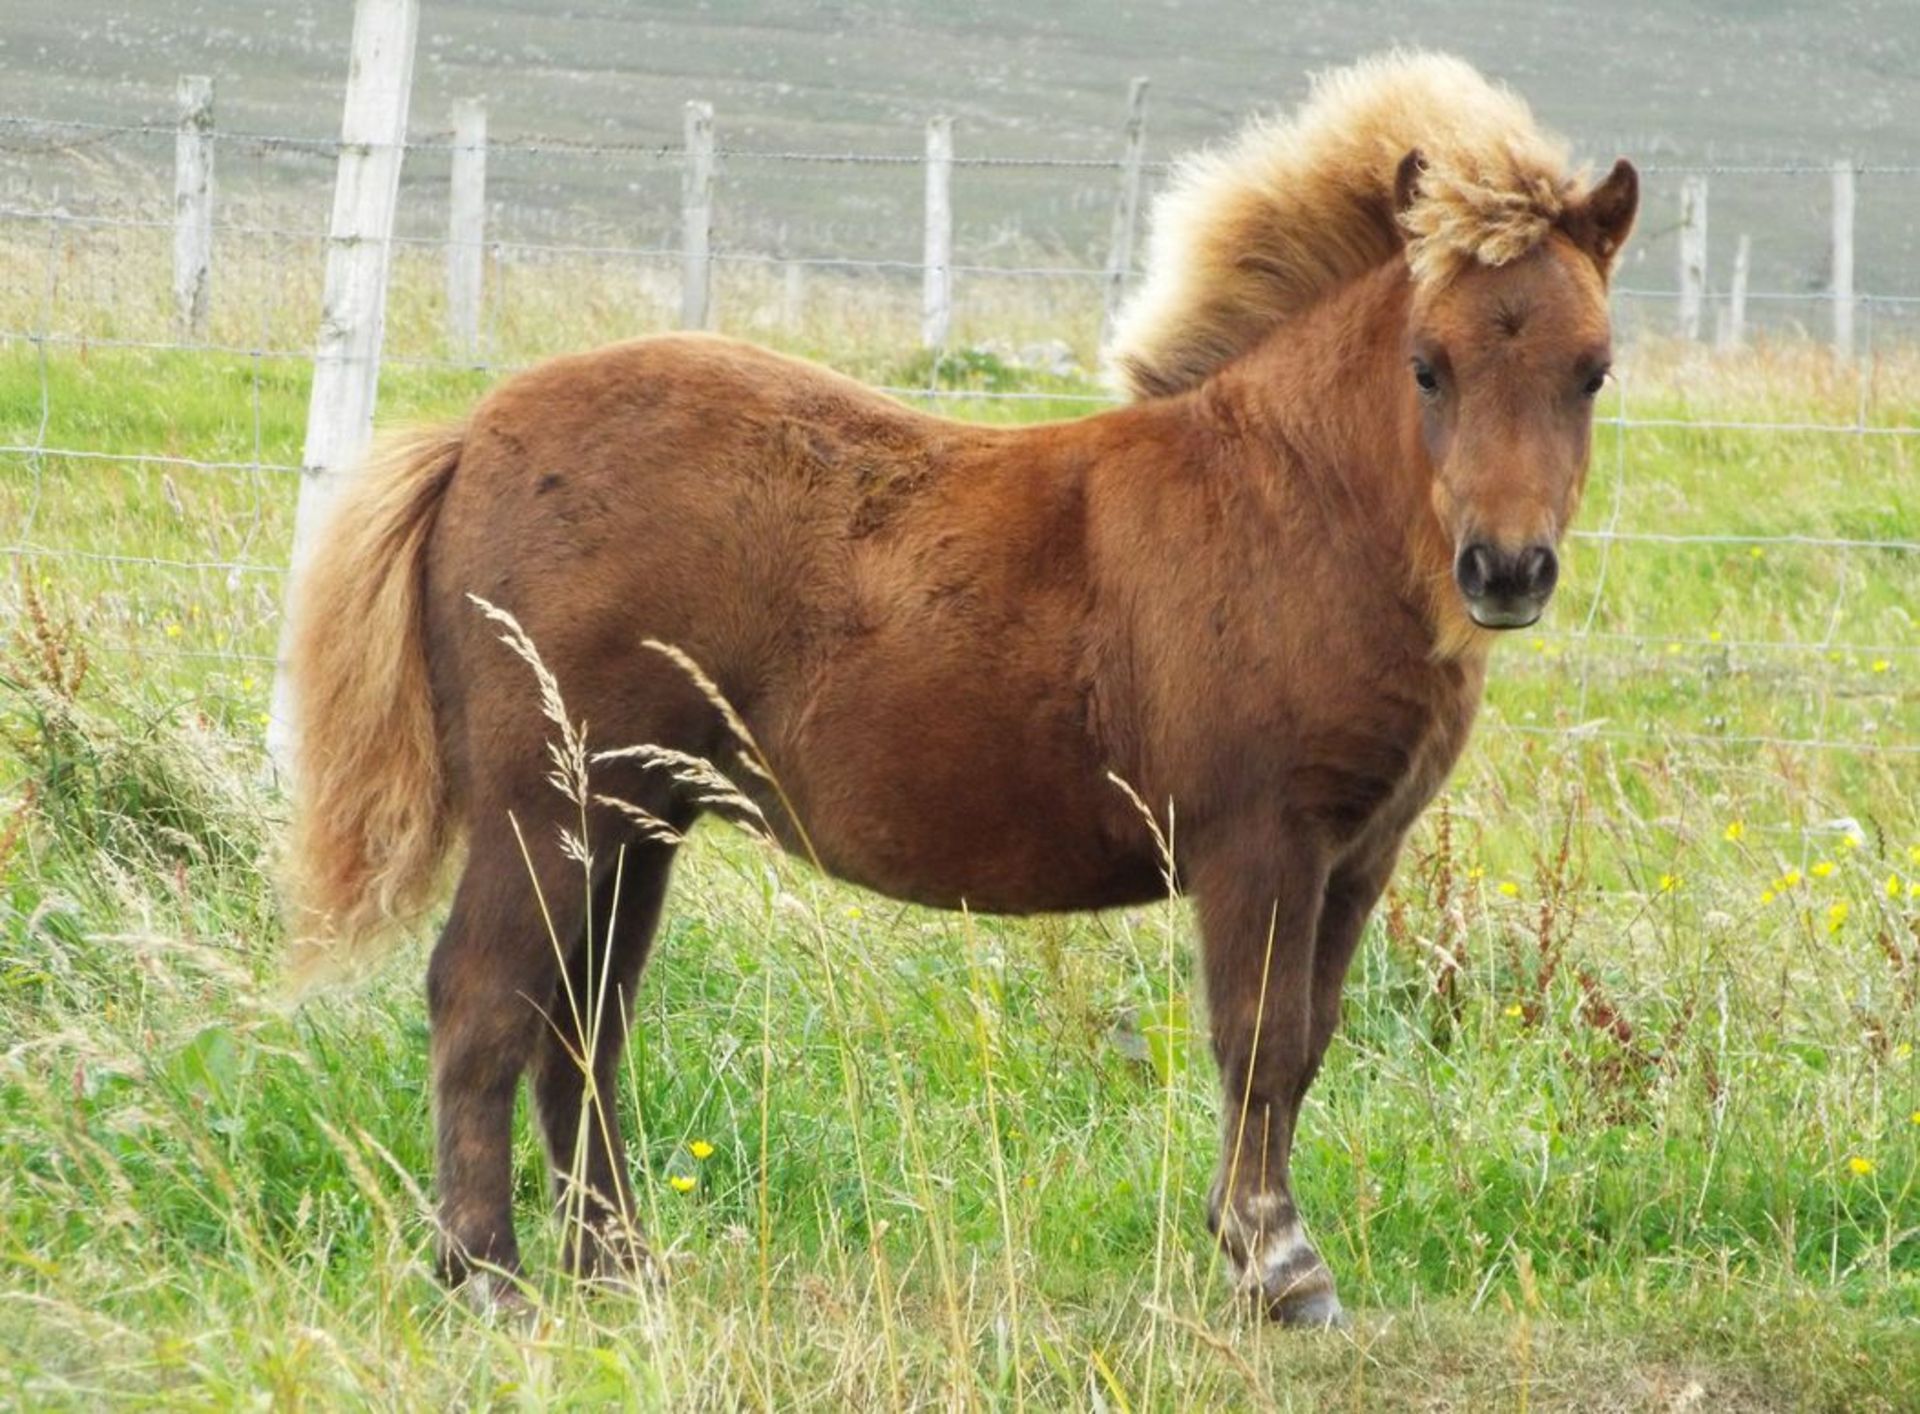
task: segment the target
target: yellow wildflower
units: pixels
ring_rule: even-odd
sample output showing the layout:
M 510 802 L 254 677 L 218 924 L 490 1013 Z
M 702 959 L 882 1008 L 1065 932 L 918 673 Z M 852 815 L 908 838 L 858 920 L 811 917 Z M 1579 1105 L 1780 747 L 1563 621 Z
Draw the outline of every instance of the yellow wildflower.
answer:
M 1531 640 L 1531 648 L 1537 652 L 1544 652 L 1546 647 L 1546 640 L 1541 637 L 1536 637 Z
M 1671 655 L 1680 653 L 1682 650 L 1682 645 L 1676 641 L 1669 641 L 1666 646 L 1666 652 Z
M 1504 880 L 1498 884 L 1498 893 L 1508 897 L 1516 897 L 1520 891 L 1518 884 L 1510 880 Z
M 1524 1009 L 1519 1003 L 1514 1003 L 1509 1005 L 1505 1008 L 1504 1015 L 1509 1018 L 1514 1019 L 1518 1019 L 1524 1015 Z
M 1802 876 L 1799 870 L 1790 870 L 1782 876 L 1781 883 L 1788 888 L 1797 886 L 1802 881 Z
M 1902 1060 L 1909 1058 L 1912 1054 L 1912 1044 L 1907 1042 L 1900 1042 L 1894 1049 L 1894 1058 Z
M 1916 1109 L 1910 1116 L 1910 1122 L 1916 1126 L 1920 1126 L 1920 1109 Z
M 696 1187 L 696 1179 L 689 1175 L 676 1174 L 669 1177 L 669 1183 L 673 1190 L 682 1194 L 690 1193 Z
M 1720 630 L 1715 629 L 1709 631 L 1707 636 L 1709 641 L 1715 643 L 1721 642 L 1723 636 Z
M 1477 881 L 1484 878 L 1486 871 L 1484 867 L 1476 865 L 1469 868 L 1466 872 L 1466 878 L 1470 881 Z
M 1920 842 L 1909 846 L 1908 850 L 1909 858 L 1916 866 L 1920 866 Z
M 1723 835 L 1728 842 L 1738 842 L 1744 837 L 1745 829 L 1743 822 L 1737 819 L 1730 822 L 1725 828 Z
M 1670 873 L 1659 876 L 1658 887 L 1660 892 L 1666 893 L 1675 891 L 1679 885 L 1680 881 L 1679 876 Z
M 1849 1158 L 1848 1163 L 1848 1168 L 1854 1175 L 1864 1177 L 1872 1174 L 1875 1169 L 1874 1163 L 1869 1159 L 1863 1156 L 1856 1155 Z
M 1760 896 L 1760 901 L 1763 905 L 1770 904 L 1775 900 L 1776 894 L 1770 889 L 1763 890 Z
M 1826 860 L 1819 860 L 1810 867 L 1811 874 L 1817 878 L 1824 878 L 1830 876 L 1834 871 L 1836 867 L 1832 861 Z
M 171 623 L 165 626 L 165 636 L 171 639 L 180 637 L 182 633 L 182 629 L 180 625 L 176 623 Z
M 250 676 L 243 676 L 239 685 L 243 691 L 253 691 L 256 685 L 256 681 L 254 677 Z
M 1848 901 L 1842 900 L 1832 904 L 1828 911 L 1828 923 L 1829 931 L 1837 933 L 1844 924 L 1850 911 Z
M 689 1146 L 689 1151 L 696 1160 L 703 1161 L 711 1157 L 715 1150 L 714 1146 L 708 1141 L 702 1139 L 693 1141 Z
M 1757 560 L 1763 558 L 1765 553 L 1762 547 L 1756 545 L 1751 547 L 1749 551 L 1750 557 Z
M 1849 832 L 1841 841 L 1842 848 L 1849 851 L 1856 850 L 1865 842 L 1863 836 L 1856 832 Z
M 844 909 L 845 916 L 851 920 L 859 921 L 863 916 L 863 912 L 858 906 L 850 905 Z
M 1887 897 L 1891 899 L 1897 899 L 1901 892 L 1900 882 L 1897 875 L 1890 873 L 1885 882 L 1885 892 Z
M 1871 665 L 1871 670 L 1875 673 L 1885 673 L 1890 669 L 1891 665 L 1890 660 L 1883 658 L 1878 658 L 1873 661 Z

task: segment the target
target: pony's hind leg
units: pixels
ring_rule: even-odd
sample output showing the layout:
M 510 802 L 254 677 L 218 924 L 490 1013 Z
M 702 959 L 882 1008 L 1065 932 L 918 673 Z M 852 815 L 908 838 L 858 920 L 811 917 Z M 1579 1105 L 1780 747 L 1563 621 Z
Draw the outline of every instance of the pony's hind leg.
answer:
M 579 866 L 560 853 L 552 821 L 523 822 L 520 834 L 505 817 L 476 825 L 450 915 L 429 962 L 427 987 L 432 1039 L 442 1276 L 457 1285 L 478 1271 L 513 1276 L 519 1268 L 519 1251 L 512 1223 L 511 1124 L 517 1084 L 545 1024 L 542 1011 L 554 994 L 561 961 L 553 937 L 576 937 L 585 909 Z M 491 1289 L 510 1296 L 512 1283 L 493 1279 Z
M 641 1268 L 646 1262 L 616 1100 L 618 1062 L 627 1037 L 637 983 L 658 924 L 676 846 L 637 839 L 614 857 L 595 888 L 592 910 L 558 985 L 534 1050 L 532 1087 L 552 1169 L 556 1204 L 566 1230 L 565 1249 L 568 1266 L 584 1276 Z

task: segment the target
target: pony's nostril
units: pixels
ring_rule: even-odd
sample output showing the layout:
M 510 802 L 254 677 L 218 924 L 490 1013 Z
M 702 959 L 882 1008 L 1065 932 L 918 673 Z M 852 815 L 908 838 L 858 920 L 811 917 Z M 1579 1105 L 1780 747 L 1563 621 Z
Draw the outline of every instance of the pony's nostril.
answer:
M 1536 546 L 1526 553 L 1523 563 L 1521 581 L 1524 592 L 1534 596 L 1543 597 L 1552 591 L 1557 582 L 1558 569 L 1557 556 L 1550 546 Z
M 1493 554 L 1485 544 L 1474 543 L 1462 549 L 1456 563 L 1456 580 L 1462 592 L 1470 598 L 1478 598 L 1486 593 L 1494 576 L 1495 566 Z

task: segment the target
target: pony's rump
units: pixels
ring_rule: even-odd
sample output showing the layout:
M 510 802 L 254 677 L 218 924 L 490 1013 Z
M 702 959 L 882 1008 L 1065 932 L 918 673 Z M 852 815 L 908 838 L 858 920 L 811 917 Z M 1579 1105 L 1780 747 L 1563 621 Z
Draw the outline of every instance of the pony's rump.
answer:
M 461 426 L 415 428 L 382 440 L 353 474 L 291 599 L 294 619 L 290 662 L 295 707 L 294 814 L 286 866 L 293 979 L 302 984 L 362 967 L 376 956 L 376 945 L 427 904 L 451 834 L 445 775 L 429 686 L 423 622 L 425 550 L 437 513 L 463 449 Z

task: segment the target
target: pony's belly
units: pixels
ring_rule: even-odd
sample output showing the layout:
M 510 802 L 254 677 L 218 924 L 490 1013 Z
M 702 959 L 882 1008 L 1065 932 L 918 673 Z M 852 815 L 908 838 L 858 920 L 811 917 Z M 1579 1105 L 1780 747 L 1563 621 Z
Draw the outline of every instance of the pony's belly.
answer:
M 989 821 L 956 812 L 948 816 L 928 802 L 907 818 L 891 819 L 869 830 L 828 831 L 828 842 L 814 841 L 824 866 L 837 877 L 900 900 L 937 907 L 1006 914 L 1093 910 L 1166 897 L 1160 870 L 1145 856 L 1130 858 L 1104 851 L 1086 833 L 1067 828 L 1045 832 L 1018 828 L 1006 819 Z
M 1144 823 L 1137 832 L 1114 831 L 1114 819 L 1125 798 L 1084 759 L 1084 744 L 1058 738 L 1045 721 L 948 698 L 896 713 L 870 700 L 858 715 L 815 717 L 792 760 L 790 794 L 806 825 L 807 843 L 834 875 L 897 898 L 931 905 L 1010 913 L 1091 909 L 1163 897 L 1165 889 Z

